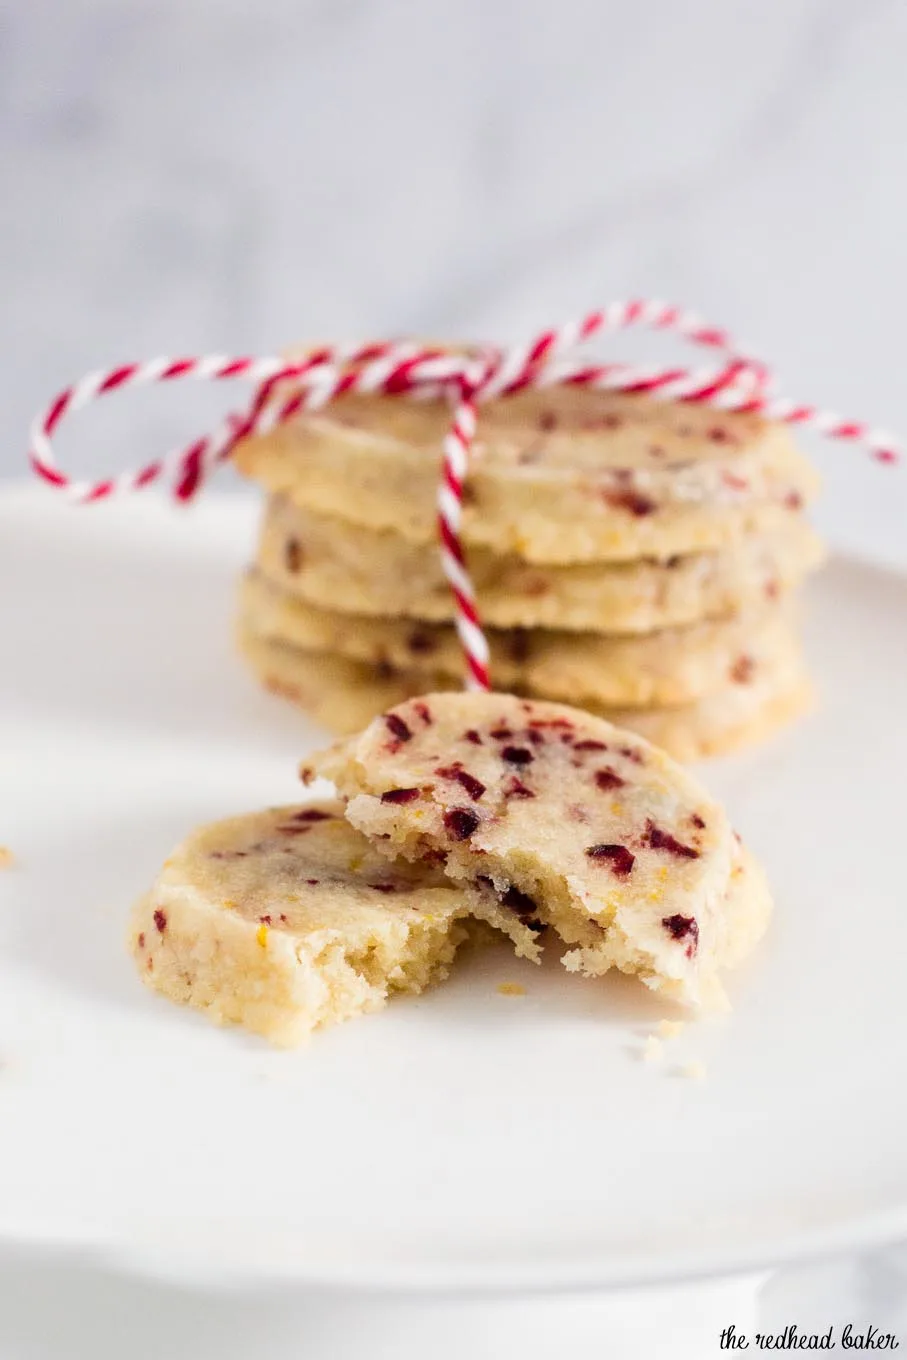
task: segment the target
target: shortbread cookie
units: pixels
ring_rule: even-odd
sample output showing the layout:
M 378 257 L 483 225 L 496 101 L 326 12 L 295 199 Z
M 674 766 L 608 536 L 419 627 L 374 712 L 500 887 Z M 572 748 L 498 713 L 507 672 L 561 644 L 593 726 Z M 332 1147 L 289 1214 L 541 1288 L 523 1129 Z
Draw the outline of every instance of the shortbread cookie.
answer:
M 614 633 L 643 632 L 731 614 L 782 596 L 822 560 L 821 542 L 803 519 L 789 511 L 770 508 L 759 512 L 759 534 L 750 535 L 721 550 L 655 561 L 551 567 L 535 566 L 515 557 L 496 558 L 481 548 L 469 553 L 469 565 L 485 623 L 499 627 L 541 627 Z M 345 521 L 312 513 L 279 496 L 266 507 L 258 554 L 258 566 L 264 576 L 287 591 L 319 607 L 350 613 L 444 621 L 454 617 L 451 595 L 434 545 L 411 543 L 399 534 L 352 527 Z
M 508 907 L 465 891 L 427 863 L 390 862 L 344 820 L 340 803 L 322 801 L 235 817 L 197 829 L 169 858 L 150 892 L 135 906 L 128 941 L 144 982 L 172 1000 L 201 1010 L 218 1023 L 235 1022 L 282 1045 L 296 1044 L 315 1028 L 379 1008 L 391 992 L 418 992 L 447 973 L 458 947 L 477 926 L 466 917 L 473 909 L 505 929 L 521 952 L 536 953 L 535 933 Z
M 660 402 L 650 397 L 571 388 L 524 392 L 482 405 L 467 484 L 463 531 L 465 542 L 542 563 L 620 560 L 711 550 L 731 544 L 758 524 L 760 508 L 768 504 L 801 507 L 816 491 L 817 477 L 793 444 L 787 429 L 752 414 L 728 413 L 704 406 Z M 241 443 L 234 456 L 237 467 L 273 492 L 285 492 L 301 505 L 373 529 L 392 529 L 416 544 L 432 540 L 442 441 L 451 417 L 446 402 L 379 397 L 349 397 Z
M 770 921 L 773 903 L 766 879 L 760 866 L 746 847 L 738 843 L 735 849 L 729 885 L 723 901 L 724 944 L 718 967 L 720 976 L 702 979 L 701 1006 L 711 1009 L 726 1009 L 727 999 L 720 973 L 738 966 L 743 963 L 763 937 Z M 619 964 L 612 960 L 613 941 L 606 941 L 605 946 L 577 947 L 566 951 L 561 960 L 568 971 L 590 976 L 600 976 Z M 668 918 L 670 932 L 683 938 L 687 927 L 682 918 L 678 921 Z
M 793 645 L 775 656 L 766 658 L 719 691 L 690 704 L 671 707 L 594 709 L 618 725 L 630 728 L 684 764 L 723 755 L 760 743 L 810 711 L 814 702 L 814 689 L 798 645 Z
M 725 753 L 762 740 L 807 710 L 813 696 L 798 644 L 792 638 L 786 646 L 758 660 L 749 655 L 723 689 L 688 704 L 644 708 L 612 707 L 585 701 L 587 711 L 632 729 L 661 746 L 676 759 L 686 762 Z M 283 643 L 264 640 L 240 630 L 239 647 L 266 688 L 298 705 L 321 725 L 336 733 L 356 732 L 380 712 L 430 687 L 441 690 L 457 687 L 448 676 L 394 670 L 391 666 L 371 666 L 329 653 L 307 652 Z
M 722 993 L 718 973 L 749 950 L 768 918 L 768 896 L 760 875 L 742 854 L 724 811 L 666 754 L 630 733 L 573 708 L 494 694 L 432 694 L 406 702 L 377 717 L 364 732 L 308 760 L 302 772 L 305 781 L 324 774 L 347 801 L 346 818 L 386 854 L 418 861 L 429 855 L 443 857 L 444 872 L 454 881 L 484 888 L 487 896 L 519 902 L 575 949 L 567 964 L 598 975 L 613 967 L 638 975 L 651 987 L 689 1005 L 709 1004 Z
M 790 607 L 769 605 L 729 619 L 708 621 L 641 635 L 608 635 L 550 630 L 487 630 L 496 687 L 581 704 L 589 700 L 604 705 L 663 706 L 688 703 L 724 688 L 733 677 L 749 673 L 767 657 L 791 645 L 793 621 Z M 253 570 L 241 581 L 240 627 L 261 640 L 288 644 L 307 651 L 328 652 L 372 665 L 463 682 L 465 672 L 462 648 L 453 626 L 326 611 L 287 593 Z

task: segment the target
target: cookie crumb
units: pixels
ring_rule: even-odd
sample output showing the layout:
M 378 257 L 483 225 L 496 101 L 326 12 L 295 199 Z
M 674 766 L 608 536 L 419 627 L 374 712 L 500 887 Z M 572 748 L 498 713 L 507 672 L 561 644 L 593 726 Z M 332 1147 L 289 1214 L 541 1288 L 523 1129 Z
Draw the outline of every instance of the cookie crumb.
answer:
M 0 845 L 0 869 L 11 868 L 15 862 L 15 858 L 11 850 L 7 846 Z
M 497 989 L 498 993 L 504 996 L 513 997 L 522 997 L 526 995 L 526 990 L 520 983 L 504 981 L 498 984 Z
M 646 1039 L 642 1051 L 641 1056 L 643 1063 L 652 1064 L 660 1061 L 663 1055 L 663 1046 L 659 1038 L 652 1034 L 649 1034 Z
M 700 1061 L 693 1061 L 682 1066 L 679 1070 L 679 1075 L 685 1078 L 693 1081 L 702 1082 L 706 1080 L 707 1076 L 707 1069 L 704 1063 Z
M 671 1039 L 680 1035 L 685 1027 L 684 1021 L 663 1019 L 659 1023 L 657 1027 L 657 1034 L 663 1039 Z

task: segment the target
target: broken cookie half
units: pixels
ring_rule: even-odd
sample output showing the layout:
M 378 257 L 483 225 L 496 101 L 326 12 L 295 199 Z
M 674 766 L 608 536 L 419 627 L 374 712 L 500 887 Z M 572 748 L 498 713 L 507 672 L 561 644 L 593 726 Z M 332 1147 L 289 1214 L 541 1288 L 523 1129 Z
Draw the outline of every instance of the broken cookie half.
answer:
M 379 716 L 361 733 L 308 760 L 302 771 L 304 781 L 321 774 L 332 780 L 346 804 L 346 817 L 382 854 L 416 863 L 436 859 L 449 881 L 465 890 L 475 910 L 509 912 L 514 920 L 510 933 L 527 954 L 538 925 L 550 925 L 569 948 L 563 960 L 568 970 L 599 976 L 614 968 L 637 975 L 650 987 L 686 1004 L 701 1008 L 726 1003 L 721 974 L 748 954 L 766 928 L 772 904 L 763 875 L 732 829 L 725 812 L 682 767 L 643 739 L 574 708 L 501 694 L 443 693 L 410 700 Z
M 300 1042 L 315 1028 L 381 1007 L 391 992 L 417 993 L 445 976 L 461 943 L 483 932 L 483 922 L 500 927 L 530 958 L 536 951 L 535 934 L 493 896 L 478 895 L 445 877 L 432 859 L 391 862 L 345 820 L 341 803 L 320 801 L 236 817 L 199 828 L 168 859 L 154 885 L 133 910 L 129 943 L 144 982 L 170 999 L 197 1008 L 219 1023 L 235 1022 L 284 1046 Z

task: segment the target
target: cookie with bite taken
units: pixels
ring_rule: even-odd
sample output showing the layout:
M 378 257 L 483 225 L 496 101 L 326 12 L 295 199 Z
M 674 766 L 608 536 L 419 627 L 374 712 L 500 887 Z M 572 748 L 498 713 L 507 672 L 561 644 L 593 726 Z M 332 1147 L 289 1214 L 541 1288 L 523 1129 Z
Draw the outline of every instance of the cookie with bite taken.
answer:
M 670 757 L 638 736 L 575 708 L 500 693 L 435 693 L 404 702 L 375 718 L 363 732 L 313 757 L 302 767 L 304 781 L 321 774 L 332 780 L 346 804 L 346 819 L 382 853 L 416 863 L 435 858 L 450 881 L 467 888 L 475 899 L 498 904 L 521 918 L 552 927 L 567 947 L 565 967 L 598 976 L 614 968 L 637 975 L 650 987 L 694 1008 L 724 1004 L 723 972 L 748 954 L 767 926 L 772 903 L 763 875 L 734 832 L 723 809 Z

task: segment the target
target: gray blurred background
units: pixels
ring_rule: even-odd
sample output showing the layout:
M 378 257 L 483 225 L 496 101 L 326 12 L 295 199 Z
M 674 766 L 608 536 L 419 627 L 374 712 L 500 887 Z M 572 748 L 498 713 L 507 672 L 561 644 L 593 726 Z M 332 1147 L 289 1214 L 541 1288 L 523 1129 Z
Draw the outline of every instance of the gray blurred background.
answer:
M 0 364 L 0 477 L 23 476 L 27 422 L 59 387 L 91 368 L 159 353 L 272 351 L 298 339 L 401 334 L 510 339 L 618 296 L 657 295 L 695 307 L 779 366 L 784 393 L 907 432 L 907 386 L 904 382 L 907 4 L 888 0 L 247 0 L 8 0 L 0 8 Z M 118 470 L 204 430 L 228 397 L 182 389 L 112 398 L 65 427 L 59 453 L 73 470 Z M 836 540 L 907 561 L 907 474 L 872 468 L 858 451 L 815 445 L 829 485 L 818 517 Z M 809 1275 L 810 1307 L 893 1315 L 907 1292 L 896 1256 Z M 790 1320 L 797 1281 L 774 1292 L 775 1321 Z M 665 353 L 617 339 L 611 354 Z
M 0 144 L 5 169 L 0 260 L 3 402 L 0 418 L 0 476 L 22 473 L 26 423 L 58 387 L 96 366 L 163 352 L 268 352 L 301 338 L 411 333 L 507 339 L 616 297 L 648 293 L 693 306 L 777 363 L 786 394 L 907 431 L 907 393 L 901 374 L 907 287 L 904 254 L 907 6 L 894 0 L 263 0 L 8 0 L 3 9 Z M 214 395 L 183 389 L 111 399 L 64 429 L 60 454 L 79 471 L 119 468 L 196 434 L 239 390 Z M 830 481 L 822 521 L 836 534 L 899 550 L 907 478 L 872 471 L 845 446 L 819 451 Z

